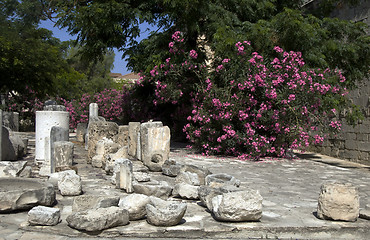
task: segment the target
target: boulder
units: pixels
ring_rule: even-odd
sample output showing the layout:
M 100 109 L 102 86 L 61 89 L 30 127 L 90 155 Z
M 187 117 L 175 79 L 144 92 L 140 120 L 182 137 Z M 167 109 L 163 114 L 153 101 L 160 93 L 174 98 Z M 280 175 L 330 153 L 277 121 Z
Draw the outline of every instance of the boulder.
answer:
M 162 173 L 167 176 L 174 177 L 175 177 L 179 174 L 180 170 L 184 165 L 183 164 L 179 164 L 174 160 L 168 159 L 170 160 L 166 160 L 162 166 Z
M 320 219 L 331 220 L 356 221 L 359 216 L 359 196 L 357 187 L 353 186 L 352 184 L 338 183 L 326 183 L 321 186 L 317 210 L 317 215 Z
M 198 196 L 202 204 L 206 207 L 211 211 L 212 211 L 213 207 L 212 206 L 212 199 L 216 196 L 221 195 L 224 193 L 239 191 L 240 191 L 240 189 L 234 186 L 226 186 L 219 188 L 214 188 L 207 186 L 203 185 L 198 188 Z
M 238 187 L 240 186 L 240 180 L 239 180 L 232 176 L 224 173 L 221 173 L 217 174 L 211 174 L 206 176 L 205 179 L 205 185 L 216 188 L 217 187 L 222 187 L 226 185 L 230 185 Z
M 65 170 L 63 171 L 57 172 L 50 174 L 49 179 L 48 177 L 48 182 L 52 184 L 57 190 L 58 188 L 58 182 L 64 175 L 69 174 L 75 174 L 77 173 L 73 170 Z
M 28 223 L 31 225 L 39 225 L 52 226 L 57 225 L 61 220 L 60 221 L 61 213 L 60 215 L 60 210 L 61 209 L 42 206 L 36 206 L 31 209 L 28 213 Z
M 180 203 L 172 201 L 165 201 L 161 199 L 151 197 L 150 202 L 146 206 L 147 218 L 147 222 L 152 225 L 157 226 L 172 226 L 176 225 L 180 223 L 186 211 L 187 207 L 187 203 Z
M 149 196 L 142 194 L 138 194 L 134 193 L 120 198 L 118 206 L 125 209 L 129 212 L 129 219 L 132 220 L 137 220 L 144 219 L 146 215 L 146 206 L 150 201 L 150 200 Z
M 81 177 L 72 171 L 68 171 L 66 174 L 60 176 L 62 177 L 58 180 L 58 188 L 62 196 L 73 196 L 80 195 L 82 192 L 82 188 Z
M 150 180 L 150 175 L 148 173 L 144 172 L 133 172 L 134 180 L 138 182 L 149 182 Z
M 140 193 L 148 196 L 152 196 L 160 198 L 166 199 L 171 195 L 172 191 L 172 187 L 168 185 L 168 183 L 163 181 L 159 182 L 155 181 L 150 181 L 152 182 L 146 182 L 142 183 L 134 182 L 133 184 L 133 188 L 135 193 Z
M 3 126 L 1 126 L 0 127 L 2 127 L 1 136 L 1 140 L 0 142 L 2 146 L 1 147 L 2 151 L 1 152 L 1 156 L 0 160 L 10 161 L 14 161 L 17 160 L 17 154 L 10 139 L 9 133 L 9 129 Z
M 52 206 L 55 201 L 55 196 L 56 196 L 54 188 L 51 184 L 34 179 L 16 178 L 0 178 L 0 212 L 11 212 L 13 211 L 30 209 L 35 206 L 39 205 L 48 206 Z
M 70 215 L 66 218 L 68 225 L 69 226 L 76 229 L 91 232 L 99 231 L 113 227 L 127 225 L 129 222 L 129 216 L 128 211 L 122 208 L 116 207 L 110 207 L 106 208 L 91 209 L 84 211 L 77 212 Z
M 85 211 L 85 210 L 101 208 L 105 208 L 113 206 L 118 206 L 119 199 L 121 199 L 117 196 L 89 195 L 80 195 L 82 196 L 78 196 L 74 197 L 72 207 L 72 211 L 75 212 Z
M 246 190 L 242 191 L 225 193 L 215 196 L 212 200 L 212 211 L 216 220 L 221 221 L 241 222 L 248 221 L 259 221 L 262 216 L 262 197 L 259 193 L 259 191 L 253 190 Z
M 199 199 L 198 192 L 198 190 L 199 186 L 196 186 L 188 184 L 176 184 L 174 187 L 172 194 L 175 197 L 179 197 L 183 199 Z
M 196 173 L 185 171 L 180 171 L 178 175 L 176 177 L 175 182 L 179 184 L 187 184 L 196 186 L 200 186 L 201 185 L 201 181 Z

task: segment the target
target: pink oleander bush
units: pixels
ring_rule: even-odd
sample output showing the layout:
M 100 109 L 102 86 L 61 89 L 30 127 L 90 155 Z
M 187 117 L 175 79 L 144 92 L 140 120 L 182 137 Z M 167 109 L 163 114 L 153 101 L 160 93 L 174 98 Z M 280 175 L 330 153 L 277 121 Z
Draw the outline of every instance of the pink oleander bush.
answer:
M 188 139 L 205 154 L 223 154 L 237 156 L 242 159 L 257 159 L 264 156 L 285 156 L 288 149 L 299 149 L 303 150 L 311 144 L 318 144 L 322 143 L 327 133 L 340 131 L 341 123 L 335 119 L 339 106 L 345 102 L 346 89 L 339 85 L 346 80 L 339 70 L 307 69 L 300 52 L 287 52 L 275 46 L 276 56 L 273 60 L 266 59 L 256 52 L 250 53 L 252 49 L 248 41 L 236 43 L 237 53 L 230 59 L 226 58 L 222 60 L 210 77 L 205 79 L 199 86 L 199 91 L 193 100 L 193 109 L 187 119 L 189 123 L 184 127 Z

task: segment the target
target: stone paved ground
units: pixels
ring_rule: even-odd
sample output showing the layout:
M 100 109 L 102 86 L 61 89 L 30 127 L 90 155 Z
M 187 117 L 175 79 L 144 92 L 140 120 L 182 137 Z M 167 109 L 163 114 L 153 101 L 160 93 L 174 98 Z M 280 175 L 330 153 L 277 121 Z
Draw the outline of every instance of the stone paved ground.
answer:
M 259 162 L 240 161 L 233 158 L 225 158 L 205 157 L 196 154 L 186 149 L 180 144 L 172 144 L 171 158 L 182 163 L 208 167 L 214 173 L 226 173 L 232 175 L 241 180 L 241 188 L 251 188 L 259 190 L 263 198 L 263 216 L 260 222 L 239 223 L 221 222 L 215 221 L 209 212 L 196 201 L 187 201 L 188 209 L 184 217 L 185 221 L 181 225 L 170 227 L 155 227 L 148 224 L 145 220 L 137 221 L 131 221 L 129 225 L 113 228 L 97 233 L 89 233 L 78 231 L 67 226 L 65 219 L 72 211 L 72 203 L 73 197 L 63 197 L 57 193 L 58 204 L 54 207 L 60 208 L 62 213 L 62 222 L 56 226 L 27 226 L 27 212 L 21 212 L 9 214 L 0 214 L 0 239 L 19 239 L 23 240 L 34 239 L 72 239 L 109 238 L 136 239 L 155 238 L 170 239 L 177 238 L 244 239 L 248 238 L 257 239 L 261 238 L 284 239 L 370 239 L 370 220 L 359 219 L 355 222 L 326 221 L 316 218 L 315 214 L 320 187 L 324 183 L 328 181 L 348 182 L 358 186 L 359 190 L 361 208 L 370 203 L 370 167 L 340 160 L 316 154 L 303 154 L 299 160 L 267 160 Z M 110 182 L 110 176 L 105 175 L 101 169 L 93 168 L 85 162 L 87 154 L 82 145 L 75 142 L 75 162 L 78 169 L 78 174 L 82 177 L 84 194 L 100 194 L 120 196 L 125 196 L 125 192 L 115 189 Z M 34 148 L 32 140 L 27 157 L 36 174 L 38 167 L 33 160 Z M 154 172 L 150 177 L 157 180 L 166 180 L 173 186 L 174 179 Z M 135 161 L 134 165 L 139 166 L 140 162 Z

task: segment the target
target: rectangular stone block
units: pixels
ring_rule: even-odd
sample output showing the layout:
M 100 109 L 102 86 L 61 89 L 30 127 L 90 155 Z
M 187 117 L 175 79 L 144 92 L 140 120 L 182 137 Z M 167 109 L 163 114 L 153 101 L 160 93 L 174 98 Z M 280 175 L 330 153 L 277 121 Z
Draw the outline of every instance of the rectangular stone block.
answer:
M 140 129 L 140 139 L 141 137 L 140 146 L 140 151 L 139 160 L 143 160 L 143 159 L 148 157 L 148 154 L 150 154 L 150 150 L 148 149 L 147 142 L 149 130 L 150 128 L 154 128 L 163 127 L 163 123 L 159 121 L 154 121 L 156 122 L 146 122 L 141 124 Z
M 128 133 L 128 147 L 129 145 L 128 152 L 129 156 L 133 157 L 133 158 L 137 159 L 137 147 L 139 139 L 140 123 L 141 122 L 129 122 Z
M 87 132 L 87 123 L 79 123 L 77 124 L 76 133 L 76 140 L 79 142 L 83 142 L 81 143 L 85 142 L 85 136 Z
M 128 125 L 122 125 L 124 126 L 119 126 L 118 135 L 117 134 L 117 139 L 115 139 L 115 143 L 116 141 L 121 147 L 128 146 L 129 127 Z
M 58 142 L 54 142 L 54 150 L 55 166 L 56 168 L 61 167 L 68 167 L 73 165 L 73 159 L 74 145 L 72 142 L 66 141 L 56 141 Z
M 345 140 L 345 149 L 352 150 L 357 150 L 358 148 L 358 141 L 354 140 Z
M 118 184 L 120 189 L 124 189 L 127 193 L 132 193 L 133 191 L 133 166 L 131 161 L 129 160 L 124 160 L 120 165 L 119 180 Z

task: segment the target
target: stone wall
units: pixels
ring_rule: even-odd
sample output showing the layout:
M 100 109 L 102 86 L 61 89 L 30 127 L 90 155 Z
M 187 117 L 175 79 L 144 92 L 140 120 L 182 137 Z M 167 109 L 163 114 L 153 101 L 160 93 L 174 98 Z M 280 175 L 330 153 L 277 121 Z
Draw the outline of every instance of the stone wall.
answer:
M 368 79 L 356 85 L 358 88 L 350 92 L 349 96 L 352 102 L 359 106 L 363 113 L 365 118 L 364 120 L 359 122 L 355 127 L 343 124 L 341 133 L 335 138 L 330 139 L 321 146 L 314 147 L 312 150 L 323 154 L 351 161 L 370 165 L 370 83 L 369 85 L 370 79 Z M 337 17 L 342 19 L 356 21 L 354 22 L 362 21 L 370 26 L 370 1 L 364 0 L 360 0 L 358 5 L 355 8 L 344 4 L 337 6 L 333 13 L 333 17 Z M 368 27 L 368 33 L 370 32 Z

